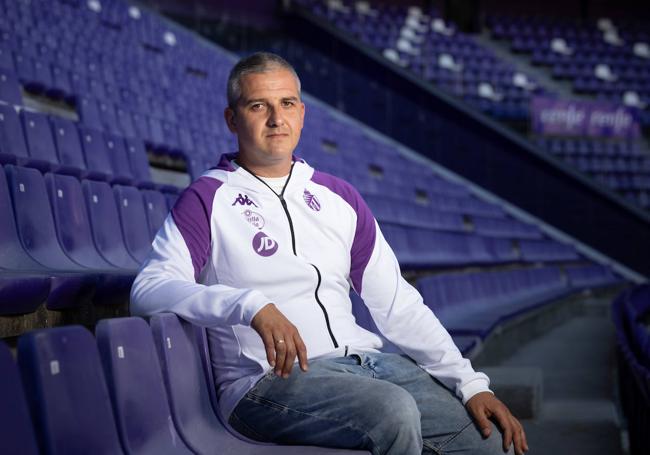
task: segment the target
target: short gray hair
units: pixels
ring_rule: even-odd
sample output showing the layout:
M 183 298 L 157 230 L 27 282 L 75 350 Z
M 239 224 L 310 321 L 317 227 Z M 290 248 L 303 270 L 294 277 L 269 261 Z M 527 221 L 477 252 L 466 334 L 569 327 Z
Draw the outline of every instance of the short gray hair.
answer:
M 299 96 L 301 92 L 301 85 L 300 80 L 293 66 L 283 58 L 276 54 L 265 52 L 257 52 L 238 61 L 232 69 L 229 75 L 227 85 L 227 96 L 228 106 L 234 109 L 241 96 L 241 77 L 247 74 L 256 73 L 263 73 L 279 69 L 285 69 L 289 71 L 293 74 L 297 82 L 298 92 Z

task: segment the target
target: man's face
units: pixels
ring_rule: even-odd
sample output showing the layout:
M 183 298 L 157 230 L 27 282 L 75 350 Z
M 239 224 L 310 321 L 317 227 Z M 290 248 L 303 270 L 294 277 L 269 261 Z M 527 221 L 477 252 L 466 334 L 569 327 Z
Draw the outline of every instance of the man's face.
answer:
M 290 163 L 292 154 L 299 140 L 303 124 L 305 108 L 299 97 L 297 81 L 295 77 L 289 70 L 280 68 L 262 73 L 252 73 L 240 77 L 241 96 L 234 109 L 226 108 L 225 117 L 229 129 L 238 136 L 240 158 L 248 164 L 256 166 L 266 166 Z

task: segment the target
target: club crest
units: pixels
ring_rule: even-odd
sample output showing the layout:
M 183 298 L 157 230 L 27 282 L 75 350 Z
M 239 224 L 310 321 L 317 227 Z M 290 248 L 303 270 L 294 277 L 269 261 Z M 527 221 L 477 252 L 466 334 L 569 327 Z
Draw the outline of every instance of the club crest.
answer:
M 308 190 L 305 189 L 303 194 L 303 198 L 309 208 L 315 211 L 320 211 L 321 207 L 321 206 L 318 200 L 315 195 L 311 194 Z

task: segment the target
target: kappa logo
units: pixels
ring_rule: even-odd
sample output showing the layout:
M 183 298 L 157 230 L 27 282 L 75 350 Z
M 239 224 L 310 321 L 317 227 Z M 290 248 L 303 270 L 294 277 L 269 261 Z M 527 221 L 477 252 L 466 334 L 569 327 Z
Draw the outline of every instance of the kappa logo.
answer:
M 248 195 L 239 193 L 238 196 L 231 205 L 232 206 L 236 206 L 234 205 L 239 204 L 245 206 L 251 206 L 251 205 L 257 208 L 258 207 L 253 201 L 249 199 Z
M 315 195 L 311 194 L 308 190 L 305 189 L 303 194 L 303 198 L 306 203 L 308 207 L 315 211 L 320 211 L 321 207 L 321 206 Z
M 255 252 L 261 256 L 266 257 L 273 255 L 278 249 L 278 243 L 274 240 L 262 232 L 258 232 L 254 237 L 252 243 L 253 248 Z
M 265 220 L 260 214 L 249 209 L 248 209 L 241 213 L 250 224 L 257 228 L 261 230 L 265 224 Z

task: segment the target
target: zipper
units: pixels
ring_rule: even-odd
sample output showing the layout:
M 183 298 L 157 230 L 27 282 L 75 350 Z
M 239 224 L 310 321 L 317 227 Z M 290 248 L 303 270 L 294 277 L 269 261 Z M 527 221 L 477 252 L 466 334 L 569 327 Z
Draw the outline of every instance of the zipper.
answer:
M 339 346 L 335 337 L 331 329 L 330 323 L 329 319 L 328 314 L 324 306 L 320 300 L 318 295 L 318 291 L 321 283 L 321 275 L 319 270 L 314 264 L 310 264 L 316 270 L 318 278 L 318 282 L 314 294 L 315 294 L 315 298 L 323 313 L 325 320 L 327 329 L 334 346 L 334 348 L 338 348 Z
M 269 185 L 256 175 L 240 163 L 237 164 L 266 186 L 272 193 L 278 197 L 282 206 L 288 221 L 291 237 L 293 254 L 297 257 L 294 227 L 286 201 L 284 198 L 284 193 L 293 172 L 294 164 L 292 163 L 291 169 L 284 186 L 280 194 L 277 194 Z M 318 291 L 320 287 L 322 279 L 320 271 L 315 265 L 310 263 L 310 264 L 316 271 L 318 280 L 316 288 L 314 292 L 315 299 L 322 311 L 328 332 L 335 349 L 339 347 L 338 343 L 332 331 L 328 314 L 318 295 Z

